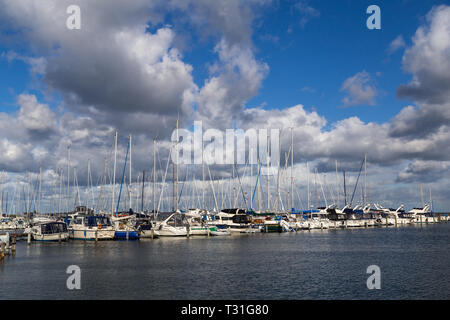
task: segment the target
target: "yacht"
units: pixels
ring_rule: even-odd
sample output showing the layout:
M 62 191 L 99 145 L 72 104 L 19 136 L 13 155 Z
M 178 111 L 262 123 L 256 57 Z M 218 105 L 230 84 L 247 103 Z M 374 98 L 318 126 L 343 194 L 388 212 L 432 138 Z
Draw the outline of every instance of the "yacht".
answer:
M 187 236 L 188 223 L 186 219 L 185 215 L 179 212 L 162 212 L 157 214 L 157 220 L 154 224 L 154 234 L 160 237 L 180 237 Z
M 316 229 L 328 229 L 330 224 L 330 220 L 328 218 L 328 212 L 326 207 L 320 207 L 316 210 L 308 210 L 304 211 L 304 221 L 302 221 L 301 225 L 303 229 L 309 229 L 307 230 Z
M 390 225 L 394 225 L 398 224 L 402 225 L 409 224 L 412 222 L 411 216 L 405 214 L 404 205 L 400 205 L 397 209 L 389 208 L 385 208 L 378 204 L 375 204 L 375 208 L 379 210 L 381 213 L 381 223 L 383 224 Z
M 128 214 L 124 215 L 125 214 L 119 214 L 121 215 L 111 217 L 112 224 L 114 228 L 115 232 L 115 239 L 128 240 L 134 240 L 139 239 L 139 232 L 134 226 L 136 223 L 136 216 Z
M 75 216 L 73 220 L 70 221 L 69 228 L 69 236 L 71 239 L 82 240 L 110 240 L 114 239 L 115 235 L 115 230 L 111 223 L 111 221 L 108 217 L 104 216 L 97 216 Z
M 186 214 L 188 218 L 189 223 L 190 227 L 190 235 L 196 235 L 219 236 L 228 236 L 232 233 L 226 230 L 228 229 L 220 229 L 216 226 L 212 224 L 214 216 L 209 213 L 208 211 L 204 210 L 194 210 L 190 209 Z
M 69 234 L 66 222 L 51 221 L 53 222 L 44 222 L 35 224 L 31 227 L 30 232 L 33 240 L 38 241 L 65 241 L 69 238 Z
M 252 228 L 251 221 L 245 210 L 241 209 L 223 209 L 215 215 L 213 219 L 209 224 L 215 226 L 220 230 L 224 229 L 230 232 L 235 233 L 248 233 L 255 232 L 255 229 Z
M 358 215 L 362 221 L 364 227 L 372 227 L 380 224 L 381 222 L 381 214 L 377 211 L 372 210 L 371 208 L 371 204 L 367 204 L 363 208 L 362 205 L 358 205 L 353 208 L 354 213 Z
M 203 216 L 208 214 L 206 210 L 194 209 L 189 209 L 185 214 L 187 221 L 189 225 L 189 229 L 190 235 L 194 235 L 206 236 L 210 235 L 210 228 L 205 222 Z
M 436 217 L 433 216 L 430 209 L 430 205 L 428 204 L 421 208 L 414 208 L 409 211 L 406 215 L 410 218 L 412 223 L 433 223 L 438 222 Z
M 17 235 L 15 236 L 20 236 L 24 233 L 26 228 L 26 224 L 22 217 L 1 216 L 0 219 L 0 234 L 4 234 L 9 233 Z
M 350 204 L 346 204 L 342 209 L 339 209 L 335 206 L 331 206 L 327 209 L 329 222 L 329 227 L 338 228 L 346 228 L 363 227 L 365 226 L 364 222 L 358 214 L 354 212 Z
M 280 232 L 278 233 L 285 232 L 291 232 L 295 231 L 296 227 L 296 222 L 292 222 L 287 215 L 278 215 L 280 216 L 275 216 L 274 219 L 269 218 L 264 221 L 263 230 L 265 232 Z

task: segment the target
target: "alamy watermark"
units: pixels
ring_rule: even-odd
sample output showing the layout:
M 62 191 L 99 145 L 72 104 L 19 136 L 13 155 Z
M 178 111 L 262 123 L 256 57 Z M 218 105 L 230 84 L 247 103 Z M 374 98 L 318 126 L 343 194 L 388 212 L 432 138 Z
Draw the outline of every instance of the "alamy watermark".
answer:
M 203 131 L 202 121 L 195 121 L 193 131 L 181 128 L 173 130 L 171 138 L 172 142 L 171 159 L 176 164 L 181 164 L 185 165 L 194 164 L 220 165 L 245 164 L 255 165 L 260 164 L 261 175 L 271 175 L 275 174 L 280 163 L 280 129 L 256 129 L 252 128 L 245 131 L 241 129 L 227 129 L 224 131 L 216 129 L 208 129 Z
M 376 289 L 381 289 L 381 271 L 379 266 L 375 265 L 370 265 L 369 267 L 368 265 L 366 272 L 367 274 L 371 274 L 368 278 L 366 282 L 367 287 L 369 290 Z
M 66 273 L 71 275 L 67 278 L 66 283 L 67 289 L 72 290 L 77 289 L 75 290 L 80 290 L 81 288 L 81 270 L 79 266 L 75 265 L 71 265 L 67 267 L 66 272 Z
M 371 14 L 368 18 L 366 22 L 366 25 L 369 30 L 377 29 L 381 29 L 381 10 L 379 6 L 375 5 L 371 5 L 367 8 L 366 12 L 367 14 Z
M 71 5 L 67 7 L 66 12 L 69 16 L 66 20 L 66 27 L 70 30 L 80 30 L 81 28 L 81 10 L 79 6 L 77 5 Z

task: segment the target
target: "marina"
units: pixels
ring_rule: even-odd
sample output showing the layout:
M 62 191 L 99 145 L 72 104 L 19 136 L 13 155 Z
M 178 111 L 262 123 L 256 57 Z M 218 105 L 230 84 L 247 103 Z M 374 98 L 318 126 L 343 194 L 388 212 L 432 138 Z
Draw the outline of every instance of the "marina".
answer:
M 301 0 L 279 1 L 130 0 L 126 1 L 58 1 L 0 0 L 0 221 L 0 300 L 98 300 L 205 300 L 200 303 L 158 304 L 157 308 L 187 316 L 258 315 L 271 318 L 289 309 L 281 300 L 277 310 L 247 300 L 450 299 L 450 71 L 450 18 L 450 5 L 439 0 L 381 1 L 376 4 L 354 0 L 344 2 Z M 297 318 L 307 310 L 319 313 L 324 309 L 290 304 Z M 243 304 L 208 305 L 209 300 L 244 300 Z M 152 316 L 151 303 L 140 308 Z M 329 308 L 336 315 L 344 303 Z M 136 308 L 123 308 L 129 315 Z
M 62 169 L 54 181 L 53 198 L 41 191 L 42 169 L 37 180 L 22 186 L 22 194 L 14 195 L 13 201 L 4 200 L 2 189 L 0 212 L 0 299 L 256 299 L 340 299 L 381 298 L 385 299 L 444 298 L 437 293 L 448 294 L 447 282 L 437 281 L 434 277 L 446 278 L 449 265 L 449 213 L 434 212 L 431 191 L 429 201 L 425 202 L 422 183 L 420 186 L 420 206 L 407 210 L 403 203 L 396 208 L 387 208 L 377 202 L 369 203 L 367 177 L 367 156 L 362 162 L 356 179 L 350 180 L 344 169 L 342 184 L 338 178 L 337 161 L 335 183 L 326 183 L 325 175 L 319 176 L 317 168 L 311 173 L 306 162 L 306 202 L 299 195 L 305 188 L 296 184 L 293 169 L 294 144 L 292 139 L 283 169 L 279 160 L 276 174 L 262 175 L 260 161 L 256 165 L 232 166 L 229 178 L 213 178 L 209 165 L 201 162 L 202 180 L 196 179 L 196 172 L 189 173 L 189 166 L 185 166 L 184 180 L 180 182 L 179 164 L 172 162 L 172 182 L 168 181 L 170 152 L 165 165 L 157 158 L 156 140 L 153 145 L 153 169 L 151 181 L 145 181 L 145 171 L 132 182 L 131 135 L 128 141 L 122 169 L 117 171 L 118 135 L 116 131 L 109 161 L 105 161 L 104 172 L 96 185 L 92 182 L 91 161 L 87 161 L 87 184 L 80 189 L 75 167 L 71 168 L 69 147 L 67 157 L 67 177 L 64 182 Z M 380 295 L 363 292 L 365 269 L 372 264 L 380 265 L 394 284 Z M 418 268 L 400 275 L 402 268 L 391 270 L 391 263 L 397 263 L 409 267 L 419 249 L 427 260 L 427 267 L 437 266 L 431 277 Z M 70 265 L 82 270 L 82 289 L 77 292 L 64 289 L 65 271 Z M 434 287 L 422 296 L 413 283 L 424 274 L 428 275 L 423 285 Z M 116 187 L 116 171 L 123 172 Z M 423 269 L 420 258 L 412 264 Z M 177 150 L 179 143 L 173 143 L 173 150 Z M 413 291 L 404 293 L 403 286 Z M 310 183 L 310 175 L 314 176 L 314 184 Z
M 105 162 L 103 176 L 99 176 L 97 186 L 92 181 L 91 161 L 87 160 L 87 178 L 84 190 L 79 187 L 76 167 L 71 168 L 70 146 L 67 150 L 67 178 L 64 182 L 62 169 L 54 183 L 54 196 L 42 195 L 42 167 L 37 181 L 28 180 L 27 193 L 22 185 L 23 193 L 15 194 L 11 202 L 4 200 L 4 190 L 1 190 L 0 211 L 0 235 L 9 234 L 9 239 L 26 237 L 28 242 L 33 241 L 100 240 L 137 240 L 141 238 L 208 236 L 220 236 L 243 233 L 279 233 L 318 229 L 365 228 L 441 223 L 449 221 L 449 213 L 434 213 L 430 186 L 430 200 L 425 204 L 422 184 L 420 184 L 420 201 L 422 205 L 406 211 L 403 203 L 396 209 L 384 207 L 377 202 L 368 203 L 367 154 L 362 161 L 357 178 L 352 180 L 353 188 L 349 187 L 348 173 L 342 169 L 343 183 L 338 179 L 338 161 L 335 162 L 336 178 L 335 183 L 326 183 L 325 176 L 320 177 L 317 168 L 311 173 L 306 161 L 306 209 L 296 210 L 297 205 L 305 206 L 298 192 L 303 188 L 295 183 L 296 178 L 293 173 L 294 161 L 293 127 L 290 131 L 291 141 L 284 160 L 285 164 L 283 169 L 280 151 L 275 175 L 268 169 L 264 176 L 261 170 L 263 166 L 258 157 L 255 175 L 253 171 L 255 165 L 248 163 L 240 168 L 233 164 L 229 178 L 212 178 L 209 164 L 201 158 L 202 179 L 197 181 L 194 170 L 190 178 L 189 166 L 178 164 L 179 147 L 178 120 L 176 126 L 177 140 L 172 142 L 165 168 L 157 155 L 157 142 L 153 140 L 153 167 L 151 195 L 146 194 L 145 170 L 133 183 L 132 158 L 132 137 L 129 135 L 122 170 L 117 170 L 118 144 L 118 132 L 115 131 L 109 157 Z M 167 176 L 170 163 L 172 168 L 171 194 Z M 185 168 L 185 179 L 180 181 L 179 167 Z M 120 182 L 116 187 L 116 171 L 122 171 Z M 41 208 L 44 202 L 51 212 L 42 213 Z M 261 153 L 268 159 L 272 154 L 267 149 Z M 66 202 L 66 211 L 61 213 L 62 203 Z M 0 176 L 1 181 L 7 176 L 4 172 Z M 310 174 L 315 178 L 311 187 Z M 69 203 L 75 203 L 72 211 Z M 205 175 L 208 168 L 209 180 Z M 226 208 L 225 204 L 236 205 Z M 63 192 L 63 182 L 67 188 Z M 80 197 L 84 192 L 84 202 Z

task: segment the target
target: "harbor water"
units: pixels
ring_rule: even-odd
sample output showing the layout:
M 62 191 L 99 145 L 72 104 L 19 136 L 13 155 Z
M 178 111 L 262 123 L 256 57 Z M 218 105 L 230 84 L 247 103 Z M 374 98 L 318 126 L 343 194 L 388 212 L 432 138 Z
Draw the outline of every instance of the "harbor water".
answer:
M 277 299 L 450 299 L 450 223 L 360 229 L 302 231 L 295 233 L 235 235 L 227 237 L 208 237 L 144 239 L 137 241 L 70 241 L 63 243 L 18 242 L 16 256 L 8 256 L 0 266 L 0 299 Z M 69 265 L 79 266 L 81 273 L 81 290 L 69 290 L 65 284 L 69 276 L 66 272 Z M 371 274 L 366 273 L 369 265 L 379 266 L 381 273 L 381 289 L 369 290 L 366 283 Z

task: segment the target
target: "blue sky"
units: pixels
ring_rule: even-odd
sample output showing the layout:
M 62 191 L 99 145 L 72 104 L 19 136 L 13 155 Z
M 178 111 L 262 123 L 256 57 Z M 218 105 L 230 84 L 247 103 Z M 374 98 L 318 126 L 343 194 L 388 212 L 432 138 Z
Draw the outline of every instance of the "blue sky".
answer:
M 412 101 L 397 98 L 395 92 L 398 85 L 409 82 L 411 75 L 403 72 L 401 66 L 402 48 L 393 54 L 386 53 L 389 45 L 398 35 L 402 35 L 407 45 L 426 14 L 433 5 L 439 5 L 442 1 L 311 1 L 305 2 L 319 12 L 321 16 L 309 17 L 304 26 L 299 22 L 304 15 L 294 8 L 295 1 L 281 1 L 275 5 L 263 8 L 253 23 L 252 39 L 254 44 L 256 57 L 269 65 L 270 71 L 257 95 L 246 103 L 247 107 L 263 106 L 268 109 L 289 107 L 301 103 L 308 109 L 314 108 L 321 114 L 326 114 L 328 120 L 332 122 L 356 115 L 363 121 L 384 122 L 397 114 L 399 110 Z M 0 61 L 0 107 L 0 111 L 9 112 L 17 110 L 15 95 L 24 91 L 40 95 L 39 86 L 29 72 L 27 64 L 19 60 L 8 62 L 5 56 Z M 377 97 L 375 106 L 362 105 L 342 108 L 342 100 L 345 94 L 339 90 L 345 79 L 364 70 L 371 74 L 380 93 Z M 209 76 L 208 68 L 217 58 L 213 51 L 215 45 L 214 38 L 201 39 L 192 31 L 190 38 L 194 43 L 189 43 L 183 53 L 185 61 L 193 66 L 194 82 L 201 86 Z M 381 7 L 382 30 L 367 30 L 366 25 L 366 8 L 373 3 Z M 172 24 L 177 15 L 168 15 L 164 23 Z M 11 49 L 2 42 L 0 52 L 6 52 Z
M 412 76 L 402 71 L 401 63 L 402 49 L 389 55 L 387 51 L 389 45 L 398 35 L 402 35 L 407 45 L 426 14 L 434 4 L 438 5 L 443 1 L 310 1 L 306 3 L 320 11 L 320 16 L 308 20 L 304 26 L 300 25 L 301 14 L 293 8 L 295 1 L 281 1 L 278 5 L 264 9 L 254 23 L 252 39 L 256 48 L 256 57 L 268 63 L 270 70 L 257 96 L 247 102 L 247 107 L 265 106 L 265 108 L 284 108 L 300 103 L 309 109 L 314 108 L 321 114 L 325 114 L 331 122 L 358 115 L 363 121 L 385 122 L 398 113 L 400 109 L 412 102 L 397 98 L 395 93 L 398 85 L 409 82 Z M 344 79 L 364 70 L 373 75 L 377 86 L 381 92 L 377 98 L 376 106 L 363 105 L 354 107 L 340 108 L 344 94 L 340 89 Z M 217 57 L 213 54 L 214 42 L 202 42 L 190 48 L 184 53 L 186 61 L 194 66 L 194 78 L 197 84 L 201 86 L 208 75 L 207 65 Z M 368 30 L 366 26 L 366 8 L 372 4 L 377 4 L 381 7 L 382 30 Z

